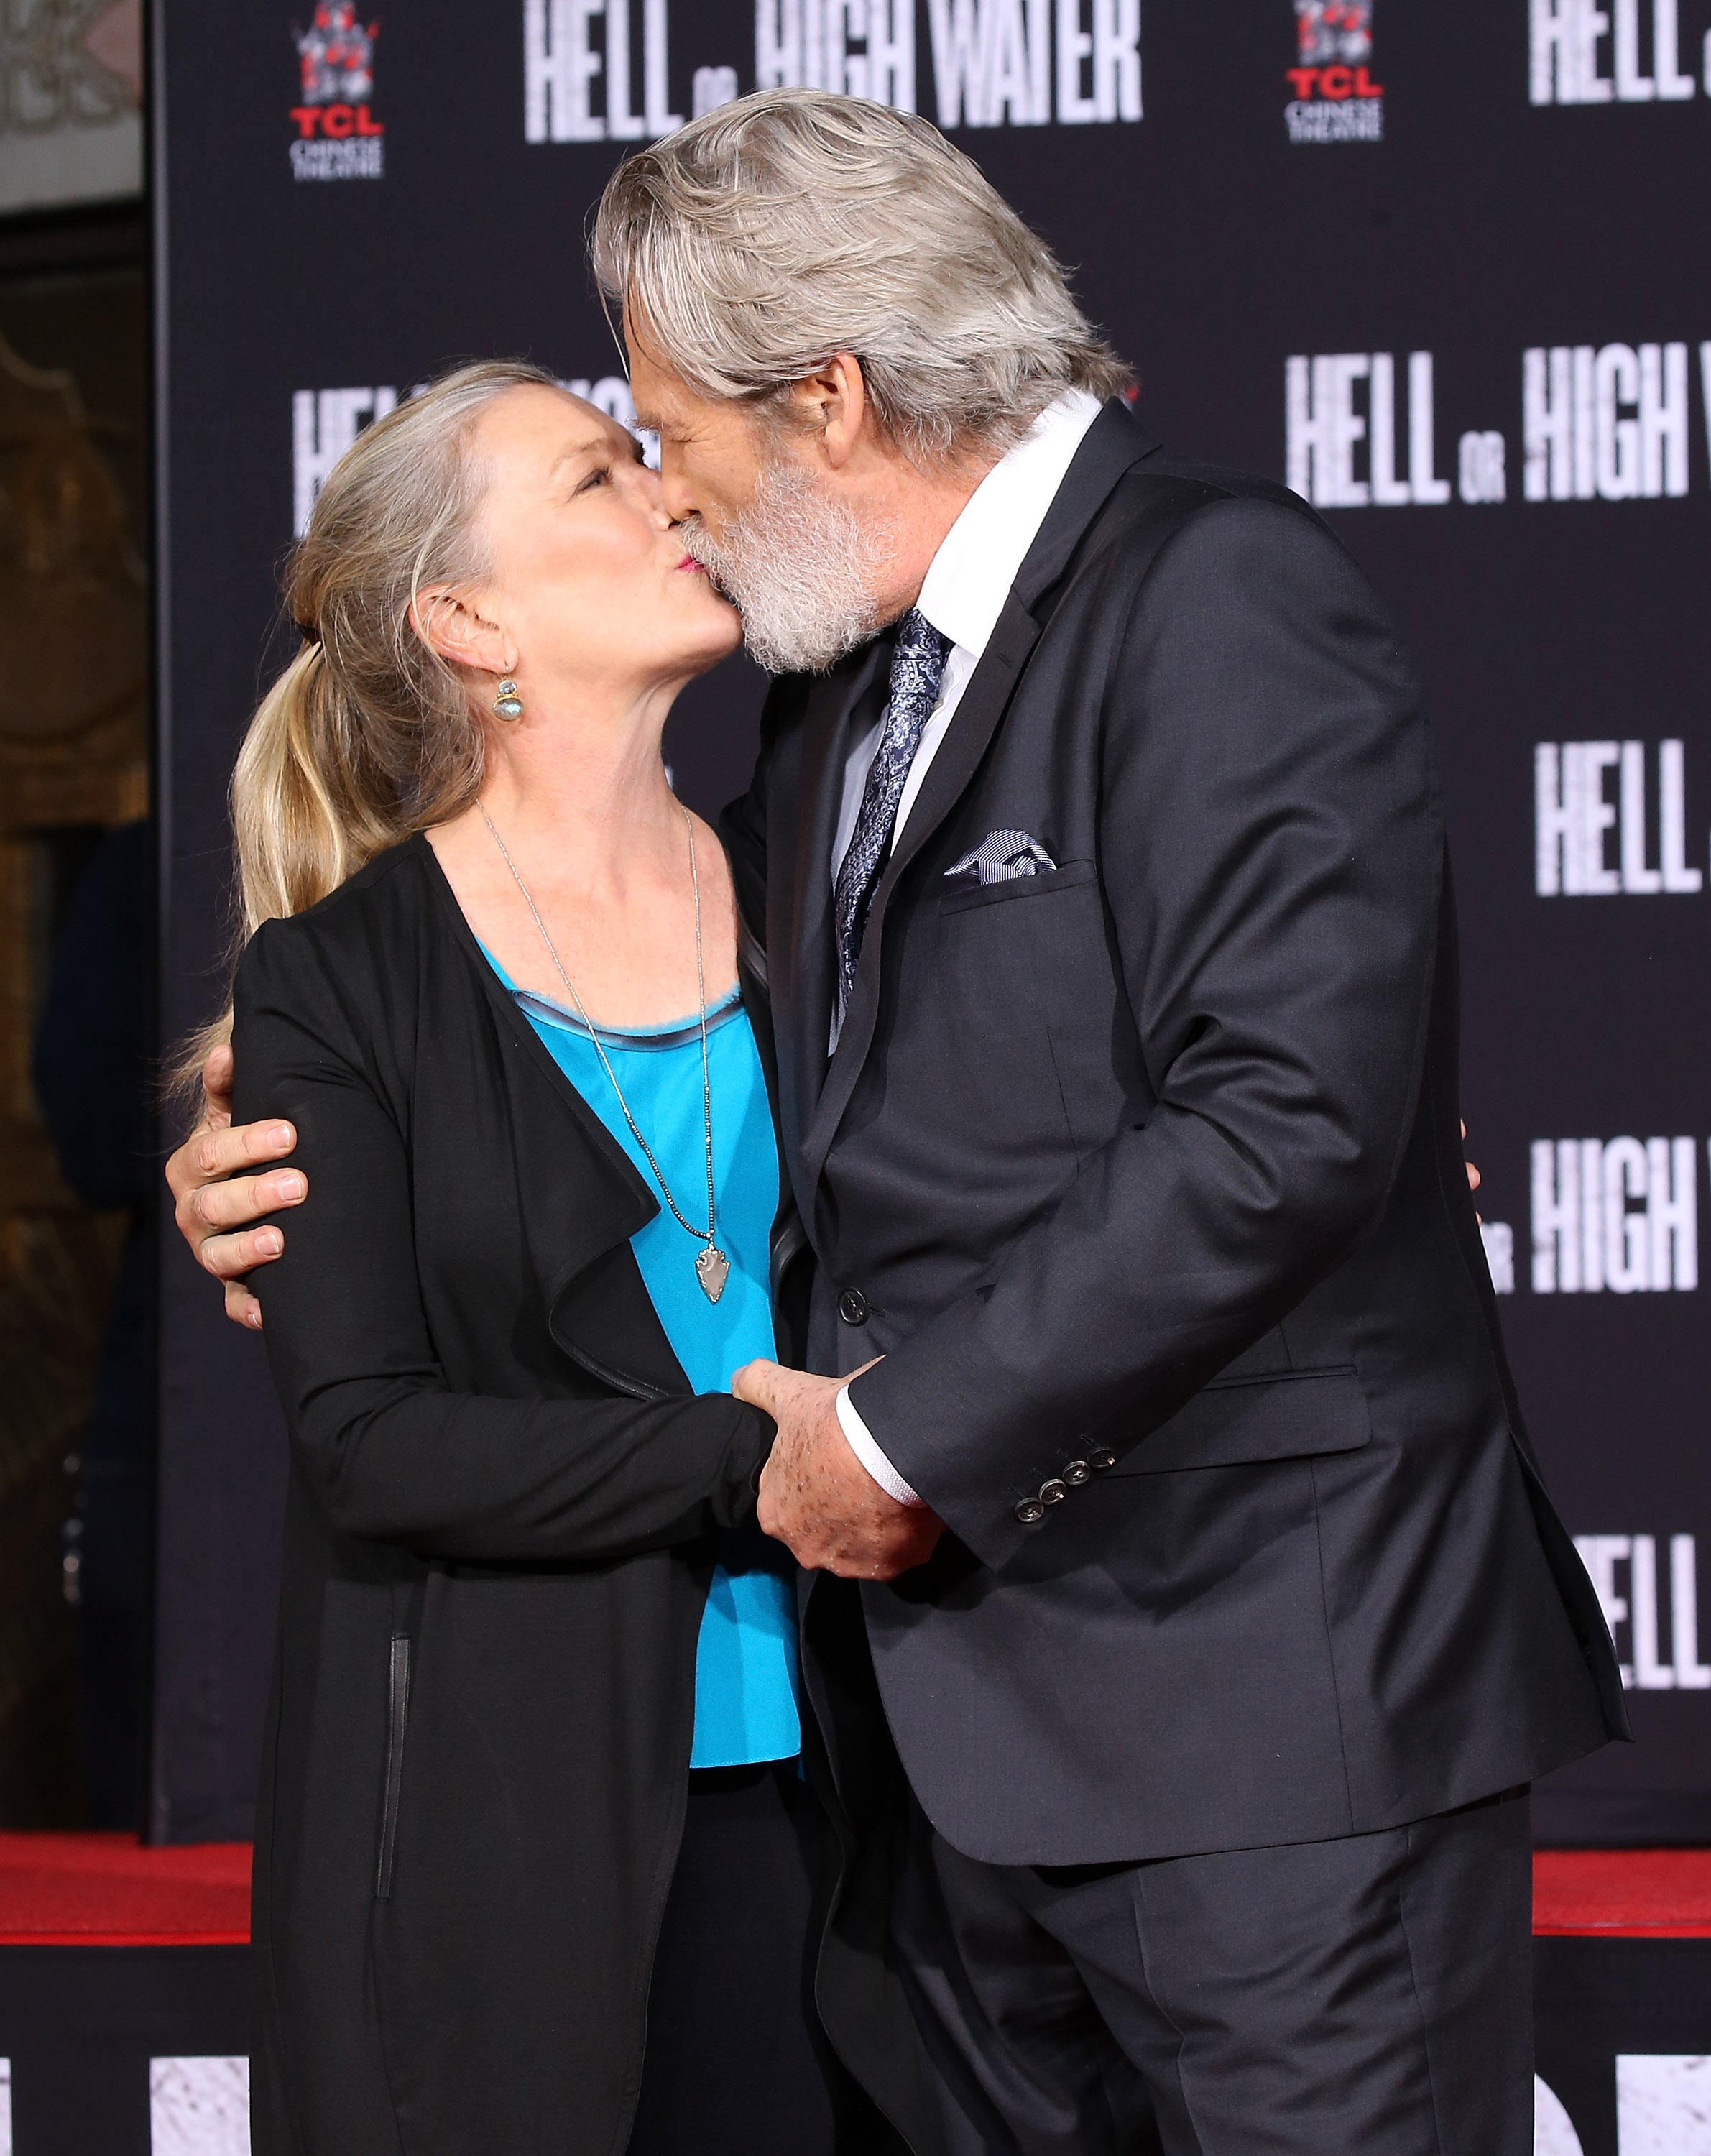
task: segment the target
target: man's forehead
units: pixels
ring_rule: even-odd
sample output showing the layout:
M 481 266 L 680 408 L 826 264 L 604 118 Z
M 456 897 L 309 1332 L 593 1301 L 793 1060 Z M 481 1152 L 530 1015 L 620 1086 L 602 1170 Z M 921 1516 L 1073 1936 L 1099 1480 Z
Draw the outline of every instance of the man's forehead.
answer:
M 697 401 L 684 383 L 668 369 L 660 365 L 629 340 L 630 382 L 639 425 L 656 429 L 662 421 L 668 423 L 691 416 Z
M 650 348 L 649 339 L 637 336 L 632 316 L 626 312 L 624 336 L 629 360 L 631 391 L 639 428 L 675 436 L 701 430 L 739 408 L 722 400 L 707 398 L 687 383 Z
M 631 385 L 638 427 L 676 439 L 700 434 L 742 416 L 741 408 L 725 401 L 705 398 L 676 378 L 652 369 L 636 368 L 632 372 Z

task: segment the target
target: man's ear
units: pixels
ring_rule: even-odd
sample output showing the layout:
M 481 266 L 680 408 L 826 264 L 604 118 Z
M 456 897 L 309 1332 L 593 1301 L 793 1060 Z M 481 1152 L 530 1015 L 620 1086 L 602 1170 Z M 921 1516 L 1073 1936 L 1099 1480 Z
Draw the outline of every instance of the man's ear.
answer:
M 795 415 L 831 469 L 840 471 L 849 465 L 872 420 L 861 362 L 853 353 L 840 352 L 835 353 L 811 375 L 791 385 Z
M 410 624 L 419 636 L 439 657 L 455 668 L 503 676 L 511 674 L 518 661 L 516 647 L 501 626 L 488 619 L 473 603 L 469 595 L 447 585 L 424 588 L 410 608 Z

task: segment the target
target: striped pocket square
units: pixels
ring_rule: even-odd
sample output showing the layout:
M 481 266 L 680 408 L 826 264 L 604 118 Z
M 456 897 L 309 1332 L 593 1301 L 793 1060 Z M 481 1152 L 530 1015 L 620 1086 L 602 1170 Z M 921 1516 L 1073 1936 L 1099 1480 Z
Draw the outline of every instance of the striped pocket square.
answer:
M 1011 829 L 993 832 L 974 849 L 944 871 L 946 881 L 984 886 L 1055 870 L 1056 864 L 1043 847 L 1026 833 Z

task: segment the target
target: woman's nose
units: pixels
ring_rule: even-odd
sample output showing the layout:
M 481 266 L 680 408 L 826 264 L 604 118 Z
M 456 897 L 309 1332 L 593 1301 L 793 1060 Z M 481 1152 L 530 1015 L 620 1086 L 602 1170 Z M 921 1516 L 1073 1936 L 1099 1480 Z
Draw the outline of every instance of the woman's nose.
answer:
M 660 475 L 653 470 L 640 464 L 628 467 L 627 475 L 630 485 L 651 519 L 662 529 L 668 527 L 673 521 L 665 507 Z

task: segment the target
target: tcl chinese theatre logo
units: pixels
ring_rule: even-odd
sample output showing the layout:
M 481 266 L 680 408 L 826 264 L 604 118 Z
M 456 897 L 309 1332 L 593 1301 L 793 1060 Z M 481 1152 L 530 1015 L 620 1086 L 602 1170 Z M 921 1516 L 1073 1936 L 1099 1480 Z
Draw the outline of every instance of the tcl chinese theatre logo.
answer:
M 1294 96 L 1284 113 L 1290 139 L 1294 144 L 1382 141 L 1384 88 L 1372 79 L 1372 0 L 1294 0 L 1297 24 L 1297 64 L 1285 72 Z
M 299 181 L 378 179 L 384 176 L 384 126 L 373 116 L 374 47 L 380 23 L 362 23 L 352 0 L 322 0 L 306 30 L 292 29 L 300 64 L 299 100 L 290 110 L 299 132 L 289 146 L 294 176 Z

